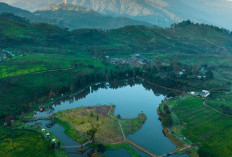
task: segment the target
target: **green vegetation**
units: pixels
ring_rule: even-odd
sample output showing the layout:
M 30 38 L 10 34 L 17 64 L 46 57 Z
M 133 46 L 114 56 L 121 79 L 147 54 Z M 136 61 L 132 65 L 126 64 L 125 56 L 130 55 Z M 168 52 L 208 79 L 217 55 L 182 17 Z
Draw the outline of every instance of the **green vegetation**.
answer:
M 178 117 L 179 121 L 173 128 L 178 127 L 179 129 L 173 129 L 176 134 L 180 134 L 184 135 L 187 139 L 191 141 L 196 145 L 199 146 L 198 152 L 200 156 L 222 157 L 226 156 L 230 156 L 231 150 L 232 139 L 230 135 L 232 130 L 231 123 L 231 117 L 220 113 L 209 107 L 202 104 L 204 100 L 203 98 L 194 97 L 189 95 L 184 95 L 186 96 L 179 97 L 167 102 L 173 113 Z
M 139 117 L 128 119 L 121 119 L 120 122 L 122 126 L 124 132 L 127 137 L 129 134 L 133 134 L 135 132 L 140 129 L 146 120 L 146 115 L 141 113 L 137 116 Z
M 197 61 L 202 62 L 199 66 L 205 62 L 214 69 L 215 79 L 205 81 L 203 80 L 189 80 L 187 83 L 182 81 L 180 86 L 185 85 L 201 88 L 204 84 L 205 88 L 220 89 L 224 90 L 228 88 L 227 83 L 230 82 L 230 77 L 221 71 L 221 66 L 228 66 L 231 61 L 231 57 L 227 56 L 220 58 L 218 54 L 227 54 L 232 48 L 230 44 L 232 39 L 229 32 L 215 27 L 189 23 L 189 21 L 176 25 L 172 28 L 163 29 L 161 28 L 150 28 L 139 26 L 130 26 L 120 29 L 107 31 L 84 29 L 71 31 L 46 24 L 32 24 L 25 22 L 18 17 L 11 18 L 2 16 L 0 18 L 0 47 L 11 51 L 19 55 L 24 55 L 10 58 L 0 63 L 0 87 L 0 103 L 5 105 L 0 106 L 0 116 L 3 117 L 10 112 L 15 116 L 32 109 L 41 104 L 49 100 L 48 96 L 50 91 L 54 91 L 56 95 L 70 93 L 82 88 L 83 86 L 93 82 L 118 78 L 125 78 L 120 75 L 116 76 L 111 74 L 125 71 L 128 67 L 119 66 L 117 67 L 104 63 L 104 58 L 107 54 L 111 57 L 118 56 L 128 56 L 133 53 L 140 53 L 151 58 L 160 58 L 165 61 L 170 61 L 170 58 L 178 57 L 181 63 L 194 65 Z M 168 79 L 164 83 L 173 82 L 170 84 L 176 84 L 176 81 Z M 130 79 L 133 75 L 126 77 Z M 232 71 L 232 67 L 227 68 Z M 7 97 L 11 94 L 11 98 Z
M 165 104 L 161 107 L 163 107 L 162 112 L 160 114 L 161 118 L 162 116 L 162 121 L 165 126 L 170 127 L 174 124 L 173 123 L 171 112 L 169 106 L 166 104 Z
M 18 121 L 22 113 L 29 112 L 48 101 L 53 102 L 62 95 L 71 94 L 93 83 L 112 80 L 128 79 L 137 76 L 144 78 L 147 81 L 172 88 L 178 93 L 184 91 L 208 89 L 212 94 L 206 102 L 209 105 L 225 113 L 230 113 L 232 99 L 230 95 L 225 93 L 231 90 L 232 67 L 230 64 L 232 60 L 231 54 L 232 50 L 231 44 L 232 40 L 231 32 L 207 25 L 193 24 L 189 20 L 175 25 L 171 28 L 149 28 L 141 26 L 130 26 L 119 29 L 106 31 L 85 29 L 72 31 L 45 24 L 31 24 L 21 18 L 2 15 L 0 18 L 0 48 L 8 50 L 17 55 L 0 62 L 0 122 L 3 123 L 5 117 L 10 114 Z M 183 135 L 188 138 L 183 141 L 188 144 L 193 143 L 200 147 L 199 152 L 200 156 L 229 156 L 231 153 L 231 141 L 230 137 L 231 127 L 231 118 L 203 104 L 203 99 L 189 96 L 186 96 L 168 101 L 167 105 L 160 109 L 163 113 L 164 120 L 164 124 L 170 127 L 176 136 Z M 117 120 L 99 116 L 98 114 L 84 112 L 86 117 L 82 121 L 73 121 L 68 117 L 64 117 L 83 132 L 87 132 L 93 128 L 90 120 L 96 123 L 96 128 L 109 137 L 113 135 L 119 135 L 120 131 Z M 105 56 L 116 57 L 125 57 L 134 53 L 140 53 L 147 57 L 154 59 L 155 64 L 151 66 L 145 66 L 138 69 L 134 69 L 125 65 L 119 65 L 115 66 L 105 62 Z M 128 120 L 120 119 L 126 135 L 130 134 L 139 129 L 144 121 L 146 117 L 141 114 L 137 118 Z M 58 122 L 64 127 L 67 134 L 78 141 L 84 142 L 84 139 L 72 128 L 70 124 L 57 119 Z M 108 141 L 97 132 L 95 136 L 97 140 L 114 143 L 114 141 Z M 6 147 L 2 141 L 11 136 L 3 131 L 0 145 Z M 208 77 L 204 79 L 198 79 L 197 76 L 203 73 Z M 18 146 L 23 150 L 29 146 L 19 143 Z M 179 72 L 184 69 L 186 72 L 182 77 L 178 76 Z M 122 140 L 122 136 L 119 136 L 113 140 L 117 141 Z M 18 130 L 12 130 L 12 135 L 17 134 Z M 23 130 L 25 135 L 29 134 L 27 130 Z M 27 137 L 21 136 L 25 140 L 33 135 Z M 44 148 L 40 153 L 48 151 Z M 33 137 L 38 137 L 35 131 Z M 4 156 L 9 156 L 12 154 L 4 154 Z M 115 128 L 110 130 L 106 128 Z M 8 151 L 14 155 L 14 152 Z
M 124 141 L 124 140 L 120 127 L 119 122 L 114 116 L 110 116 L 114 113 L 115 106 L 97 106 L 95 107 L 87 107 L 68 110 L 59 112 L 55 114 L 55 116 L 72 124 L 80 133 L 81 134 L 85 135 L 89 135 L 89 137 L 94 138 L 97 142 L 104 143 L 111 143 L 111 144 Z M 125 135 L 128 135 L 133 133 L 142 127 L 142 126 L 146 119 L 146 117 L 144 114 L 140 114 L 137 118 L 129 119 L 120 119 L 120 123 L 122 123 L 122 125 L 123 131 L 125 127 Z M 67 134 L 73 134 L 68 132 L 67 132 Z M 67 128 L 67 126 L 64 127 Z
M 2 63 L 0 63 L 1 73 L 0 72 L 0 77 L 11 77 L 23 75 L 28 74 L 57 71 L 62 70 L 68 70 L 74 68 L 80 71 L 90 71 L 93 69 L 90 67 L 97 68 L 101 68 L 104 66 L 101 62 L 94 60 L 89 60 L 91 59 L 88 55 L 84 56 L 77 55 L 75 56 L 71 55 L 49 54 L 29 54 L 27 55 L 14 57 L 5 61 Z
M 0 156 L 5 157 L 11 157 L 20 156 L 31 157 L 32 153 L 35 157 L 47 156 L 48 157 L 54 157 L 56 156 L 55 152 L 51 147 L 48 142 L 42 134 L 31 130 L 19 130 L 5 129 L 1 129 L 0 138 Z
M 232 97 L 231 92 L 222 92 L 224 93 L 220 92 L 222 93 L 213 93 L 210 97 L 210 98 L 206 100 L 206 104 L 218 110 L 223 113 L 230 115 L 232 115 Z

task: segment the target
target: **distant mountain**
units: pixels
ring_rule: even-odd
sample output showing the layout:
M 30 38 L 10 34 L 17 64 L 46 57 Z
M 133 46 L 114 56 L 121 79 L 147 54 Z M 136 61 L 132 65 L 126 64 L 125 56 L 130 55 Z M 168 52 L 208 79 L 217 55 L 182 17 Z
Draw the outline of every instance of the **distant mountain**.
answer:
M 93 10 L 106 15 L 115 16 L 122 16 L 155 24 L 157 23 L 160 26 L 168 26 L 174 22 L 178 22 L 189 19 L 195 22 L 205 23 L 214 25 L 232 30 L 232 22 L 231 18 L 232 12 L 232 0 L 68 0 L 68 3 L 84 7 L 93 9 Z M 33 11 L 42 9 L 52 4 L 63 2 L 63 0 L 0 0 L 1 1 L 8 3 L 14 6 L 20 7 L 25 9 Z
M 102 28 L 111 29 L 123 27 L 129 25 L 142 25 L 151 26 L 151 24 L 145 22 L 133 20 L 125 17 L 115 17 L 103 15 L 92 10 L 87 8 L 81 7 L 75 5 L 60 3 L 60 4 L 52 6 L 46 9 L 34 12 L 34 14 L 45 18 L 52 19 L 53 23 L 54 24 L 62 27 L 66 27 L 71 29 L 82 28 Z
M 104 14 L 118 16 L 124 16 L 139 20 L 145 21 L 154 24 L 158 23 L 157 24 L 161 26 L 171 26 L 169 25 L 175 22 L 180 22 L 182 19 L 177 16 L 172 12 L 171 13 L 168 9 L 169 3 L 168 3 L 164 0 L 109 0 L 69 0 L 70 3 L 75 4 L 89 8 Z
M 45 17 L 35 15 L 35 14 L 29 11 L 14 7 L 11 6 L 5 3 L 0 2 L 0 14 L 5 13 L 10 13 L 20 17 L 22 17 L 33 23 L 51 23 L 54 21 L 51 19 L 49 19 Z
M 13 6 L 17 7 L 31 11 L 33 11 L 40 10 L 40 9 L 48 7 L 49 5 L 59 3 L 63 1 L 61 0 L 0 0 L 0 2 L 8 3 L 9 4 Z
M 18 16 L 23 17 L 29 20 L 30 22 L 35 23 L 47 23 L 56 25 L 60 27 L 72 29 L 89 28 L 90 28 L 113 29 L 123 27 L 129 25 L 144 25 L 149 26 L 152 25 L 145 22 L 138 21 L 123 17 L 113 17 L 100 14 L 90 9 L 73 5 L 61 3 L 57 5 L 53 5 L 43 10 L 37 11 L 33 13 L 28 11 L 13 7 L 9 5 L 4 3 L 0 3 L 0 14 L 4 12 L 12 13 Z
M 168 4 L 163 0 L 109 0 L 68 0 L 68 3 L 73 5 L 77 5 L 82 7 L 89 8 L 102 14 L 113 16 L 122 16 L 133 19 L 151 23 L 154 24 L 158 23 L 159 25 L 164 26 L 168 26 L 174 22 L 178 22 L 182 20 L 174 14 L 169 11 L 164 7 L 168 6 Z M 4 1 L 6 0 L 0 0 L 8 3 L 14 6 L 15 6 L 32 11 L 40 10 L 46 8 L 52 4 L 55 4 L 63 2 L 63 0 L 10 0 Z

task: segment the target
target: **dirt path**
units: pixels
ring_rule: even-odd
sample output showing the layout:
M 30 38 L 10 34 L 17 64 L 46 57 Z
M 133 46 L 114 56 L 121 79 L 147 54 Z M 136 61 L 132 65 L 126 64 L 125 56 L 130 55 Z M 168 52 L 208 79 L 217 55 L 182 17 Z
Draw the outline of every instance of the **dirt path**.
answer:
M 125 142 L 126 140 L 126 139 L 123 129 L 119 120 L 118 121 L 119 125 L 124 139 Z
M 111 107 L 108 113 L 108 115 L 110 118 L 118 121 L 119 125 L 120 128 L 124 139 L 125 142 L 126 140 L 126 139 L 123 129 L 121 125 L 120 120 L 114 117 L 110 116 L 110 113 L 112 109 L 112 105 L 109 107 Z
M 208 107 L 217 112 L 223 115 L 228 116 L 232 116 L 231 114 L 225 113 L 224 113 L 215 107 L 209 105 L 205 103 L 207 102 L 205 100 L 203 103 L 204 106 Z

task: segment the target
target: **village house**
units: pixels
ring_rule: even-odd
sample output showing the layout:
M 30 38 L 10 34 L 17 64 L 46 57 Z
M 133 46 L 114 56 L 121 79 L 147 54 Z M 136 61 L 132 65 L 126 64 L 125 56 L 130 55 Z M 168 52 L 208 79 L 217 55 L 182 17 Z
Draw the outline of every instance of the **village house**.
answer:
M 193 92 L 195 91 L 190 92 L 191 95 L 201 97 L 206 98 L 210 95 L 210 91 L 204 90 L 201 91 L 203 92 Z

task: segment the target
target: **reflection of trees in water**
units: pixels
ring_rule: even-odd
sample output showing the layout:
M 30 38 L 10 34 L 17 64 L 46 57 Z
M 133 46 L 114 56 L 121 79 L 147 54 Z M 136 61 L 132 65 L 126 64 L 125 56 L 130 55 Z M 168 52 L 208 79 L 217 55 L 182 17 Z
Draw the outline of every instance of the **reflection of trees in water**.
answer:
M 181 93 L 177 93 L 173 91 L 149 84 L 150 83 L 147 83 L 141 79 L 130 79 L 126 80 L 116 80 L 110 81 L 106 83 L 97 83 L 87 87 L 82 91 L 78 94 L 74 96 L 68 96 L 63 98 L 58 101 L 55 102 L 54 105 L 60 105 L 65 102 L 74 103 L 72 102 L 77 101 L 84 98 L 89 94 L 99 90 L 100 89 L 109 89 L 107 88 L 115 89 L 122 88 L 128 86 L 132 87 L 139 84 L 143 85 L 143 87 L 147 90 L 152 90 L 154 94 L 154 95 L 158 96 L 160 95 L 164 95 L 168 97 L 173 97 Z
M 144 81 L 142 84 L 144 88 L 148 90 L 152 90 L 154 94 L 154 95 L 159 96 L 159 95 L 163 95 L 167 97 L 173 97 L 179 94 L 181 94 L 176 92 L 175 92 L 171 90 L 170 90 L 160 87 L 154 85 L 150 85 L 150 84 Z

